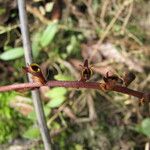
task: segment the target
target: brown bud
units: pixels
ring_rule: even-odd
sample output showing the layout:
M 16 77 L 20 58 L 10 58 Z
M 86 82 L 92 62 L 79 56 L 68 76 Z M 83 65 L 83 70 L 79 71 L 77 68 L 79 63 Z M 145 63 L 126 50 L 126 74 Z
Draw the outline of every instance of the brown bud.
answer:
M 107 83 L 111 82 L 115 84 L 116 85 L 122 85 L 123 83 L 123 79 L 117 75 L 115 74 L 109 74 L 109 72 L 108 72 L 105 74 L 107 75 L 103 77 L 104 82 Z
M 136 77 L 135 74 L 134 74 L 131 72 L 127 72 L 123 78 L 124 82 L 124 83 L 126 87 L 130 85 L 133 80 L 135 80 Z
M 144 93 L 143 96 L 144 102 L 150 102 L 150 93 Z
M 60 20 L 62 16 L 62 10 L 63 0 L 55 0 L 53 8 L 51 14 L 51 19 L 54 20 Z
M 81 77 L 80 81 L 84 81 L 84 82 L 88 80 L 89 80 L 92 75 L 93 71 L 92 73 L 91 65 L 89 68 L 89 64 L 88 59 L 86 59 L 83 64 L 83 65 L 84 66 L 80 65 L 83 69 L 82 70 Z
M 32 64 L 28 65 L 30 66 L 24 67 L 23 66 L 23 70 L 25 70 L 25 72 L 32 74 L 33 83 L 34 82 L 35 82 L 43 85 L 47 82 L 43 74 L 39 65 L 34 63 Z

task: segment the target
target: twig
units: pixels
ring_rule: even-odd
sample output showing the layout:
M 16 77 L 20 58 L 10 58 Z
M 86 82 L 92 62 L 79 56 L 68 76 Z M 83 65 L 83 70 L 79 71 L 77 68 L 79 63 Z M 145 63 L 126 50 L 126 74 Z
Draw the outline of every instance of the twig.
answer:
M 109 32 L 110 31 L 117 20 L 119 16 L 126 6 L 133 2 L 133 0 L 127 0 L 129 1 L 125 1 L 121 6 L 118 11 L 115 15 L 114 17 L 106 28 L 100 39 L 98 43 L 100 45 L 104 40 L 108 34 Z M 99 49 L 94 49 L 91 55 L 89 60 L 91 60 L 98 50 Z
M 14 29 L 18 28 L 19 25 L 17 24 L 14 25 L 5 27 L 4 26 L 0 26 L 0 34 L 2 34 L 8 32 L 9 32 Z
M 43 16 L 40 11 L 36 8 L 33 7 L 28 4 L 27 5 L 27 11 L 34 15 L 36 17 L 44 24 L 51 24 L 52 22 L 52 21 Z
M 58 117 L 60 112 L 65 108 L 68 103 L 69 102 L 66 102 L 60 106 L 55 114 L 48 120 L 47 124 L 50 126 L 51 123 Z
M 139 37 L 137 37 L 128 30 L 126 28 L 125 31 L 130 38 L 131 38 L 141 46 L 144 44 L 140 41 L 141 40 L 137 38 Z
M 52 148 L 51 140 L 50 138 L 49 131 L 46 124 L 46 120 L 45 118 L 43 109 L 41 100 L 40 99 L 39 91 L 37 90 L 33 90 L 32 93 L 32 97 L 34 106 L 37 119 L 40 130 L 40 132 L 42 136 L 43 141 L 45 149 L 46 150 L 51 150 Z M 20 24 L 22 35 L 23 44 L 25 56 L 25 60 L 27 64 L 31 64 L 32 62 L 32 54 L 31 43 L 29 38 L 28 21 L 26 11 L 26 5 L 25 0 L 18 0 L 19 15 L 20 19 Z M 30 83 L 32 80 L 30 76 L 28 75 Z
M 93 121 L 97 119 L 97 114 L 95 110 L 94 101 L 91 95 L 89 94 L 88 93 L 87 99 L 87 103 L 89 110 L 89 118 Z
M 87 7 L 88 12 L 92 25 L 93 23 L 94 28 L 98 29 L 97 28 L 99 27 L 97 22 L 96 21 L 95 15 L 92 8 L 92 0 L 87 0 L 89 1 L 85 1 L 84 3 Z
M 102 90 L 104 89 L 100 86 L 104 83 L 93 82 L 89 82 L 73 81 L 48 81 L 46 85 L 44 86 L 55 87 L 59 87 L 74 88 L 78 88 L 76 89 L 82 88 L 93 89 Z M 15 84 L 11 85 L 3 86 L 0 87 L 0 92 L 3 92 L 15 90 L 27 89 L 30 90 L 34 88 L 38 88 L 42 85 L 40 85 L 36 83 L 21 83 L 23 84 L 19 83 L 21 84 Z M 129 95 L 136 97 L 140 99 L 142 99 L 145 93 L 133 90 L 126 87 L 121 86 L 117 85 L 116 86 L 115 85 L 111 91 L 114 91 Z M 150 99 L 150 93 L 147 94 L 148 99 Z
M 102 3 L 102 8 L 100 16 L 100 20 L 102 27 L 105 27 L 106 23 L 104 19 L 105 19 L 105 15 L 107 8 L 108 5 L 110 1 L 108 0 L 104 0 Z
M 97 118 L 97 116 L 94 105 L 94 102 L 91 95 L 89 93 L 87 96 L 87 102 L 89 114 L 89 116 L 87 117 L 78 118 L 74 121 L 77 123 L 94 122 L 92 121 L 95 121 Z
M 33 7 L 28 4 L 27 5 L 27 11 L 33 15 L 35 17 L 41 21 L 41 23 L 45 24 L 46 25 L 51 25 L 49 24 L 53 23 L 53 21 L 49 19 L 48 19 L 42 15 L 40 11 L 36 8 Z M 72 28 L 68 26 L 61 24 L 58 25 L 59 29 L 72 30 L 70 31 L 81 32 L 85 32 L 77 28 Z
M 101 44 L 111 29 L 118 18 L 121 13 L 127 5 L 128 5 L 133 1 L 131 0 L 127 1 L 125 1 L 121 6 L 118 11 L 115 15 L 113 19 L 112 19 L 110 23 L 106 28 L 106 29 L 102 35 L 100 39 L 100 42 Z
M 128 23 L 130 17 L 132 13 L 133 7 L 133 2 L 132 2 L 129 7 L 128 13 L 125 19 L 124 18 L 124 22 L 121 28 L 121 32 L 124 33 L 125 31 L 125 29 Z

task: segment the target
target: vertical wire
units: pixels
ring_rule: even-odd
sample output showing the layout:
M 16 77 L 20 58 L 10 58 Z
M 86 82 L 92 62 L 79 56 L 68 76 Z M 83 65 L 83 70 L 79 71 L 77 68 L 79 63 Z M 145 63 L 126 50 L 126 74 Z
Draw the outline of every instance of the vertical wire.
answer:
M 49 131 L 46 122 L 46 121 L 43 109 L 41 100 L 40 99 L 40 95 L 38 90 L 33 90 L 32 93 L 32 97 L 35 111 L 38 123 L 39 129 L 40 127 L 40 131 L 42 138 L 44 144 L 45 150 L 52 150 L 52 146 Z M 28 22 L 26 10 L 26 5 L 25 0 L 18 0 L 18 7 L 19 11 L 20 25 L 22 36 L 24 52 L 25 60 L 26 64 L 31 64 L 32 62 L 32 51 L 31 44 L 29 36 Z M 32 82 L 32 79 L 30 75 L 28 75 L 29 81 Z

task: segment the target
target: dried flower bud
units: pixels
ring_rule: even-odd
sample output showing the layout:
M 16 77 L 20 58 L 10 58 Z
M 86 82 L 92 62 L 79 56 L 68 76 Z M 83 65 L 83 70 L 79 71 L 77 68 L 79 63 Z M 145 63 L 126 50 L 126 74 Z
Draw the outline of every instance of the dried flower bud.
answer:
M 92 67 L 89 67 L 88 59 L 87 58 L 84 62 L 83 67 L 81 64 L 82 69 L 83 68 L 80 81 L 85 81 L 89 80 L 93 72 L 91 68 Z
M 47 81 L 46 80 L 43 74 L 39 65 L 34 63 L 32 64 L 28 65 L 30 66 L 24 67 L 23 66 L 23 70 L 24 70 L 29 73 L 33 75 L 32 76 L 33 82 L 35 82 L 43 85 L 46 84 Z
M 103 79 L 105 82 L 106 83 L 112 81 L 114 81 L 114 83 L 121 85 L 123 84 L 123 79 L 119 77 L 119 76 L 115 74 L 109 75 L 109 72 L 107 72 L 105 77 L 103 77 Z
M 104 82 L 106 83 L 106 87 L 107 89 L 105 90 L 109 89 L 107 90 L 113 89 L 114 86 L 119 85 L 123 85 L 123 79 L 119 77 L 119 76 L 115 74 L 109 75 L 109 72 L 107 72 L 105 77 L 103 77 Z
M 130 85 L 133 80 L 135 80 L 136 77 L 135 74 L 131 73 L 133 72 L 129 72 L 127 73 L 126 73 L 123 79 L 124 81 L 124 83 L 126 87 Z
M 143 96 L 139 101 L 139 106 L 143 105 L 145 103 L 149 103 L 150 101 L 150 93 L 144 93 Z
M 62 16 L 62 10 L 63 0 L 55 0 L 53 8 L 51 14 L 51 20 L 60 20 Z

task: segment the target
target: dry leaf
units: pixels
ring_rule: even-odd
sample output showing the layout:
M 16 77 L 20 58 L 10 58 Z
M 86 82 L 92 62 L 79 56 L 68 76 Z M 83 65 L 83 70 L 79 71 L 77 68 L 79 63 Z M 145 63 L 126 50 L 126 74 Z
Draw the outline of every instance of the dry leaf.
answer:
M 26 97 L 20 96 L 16 96 L 15 98 L 11 100 L 10 105 L 10 106 L 19 112 L 23 115 L 26 116 L 33 111 L 33 106 L 31 104 L 31 99 L 30 99 Z

